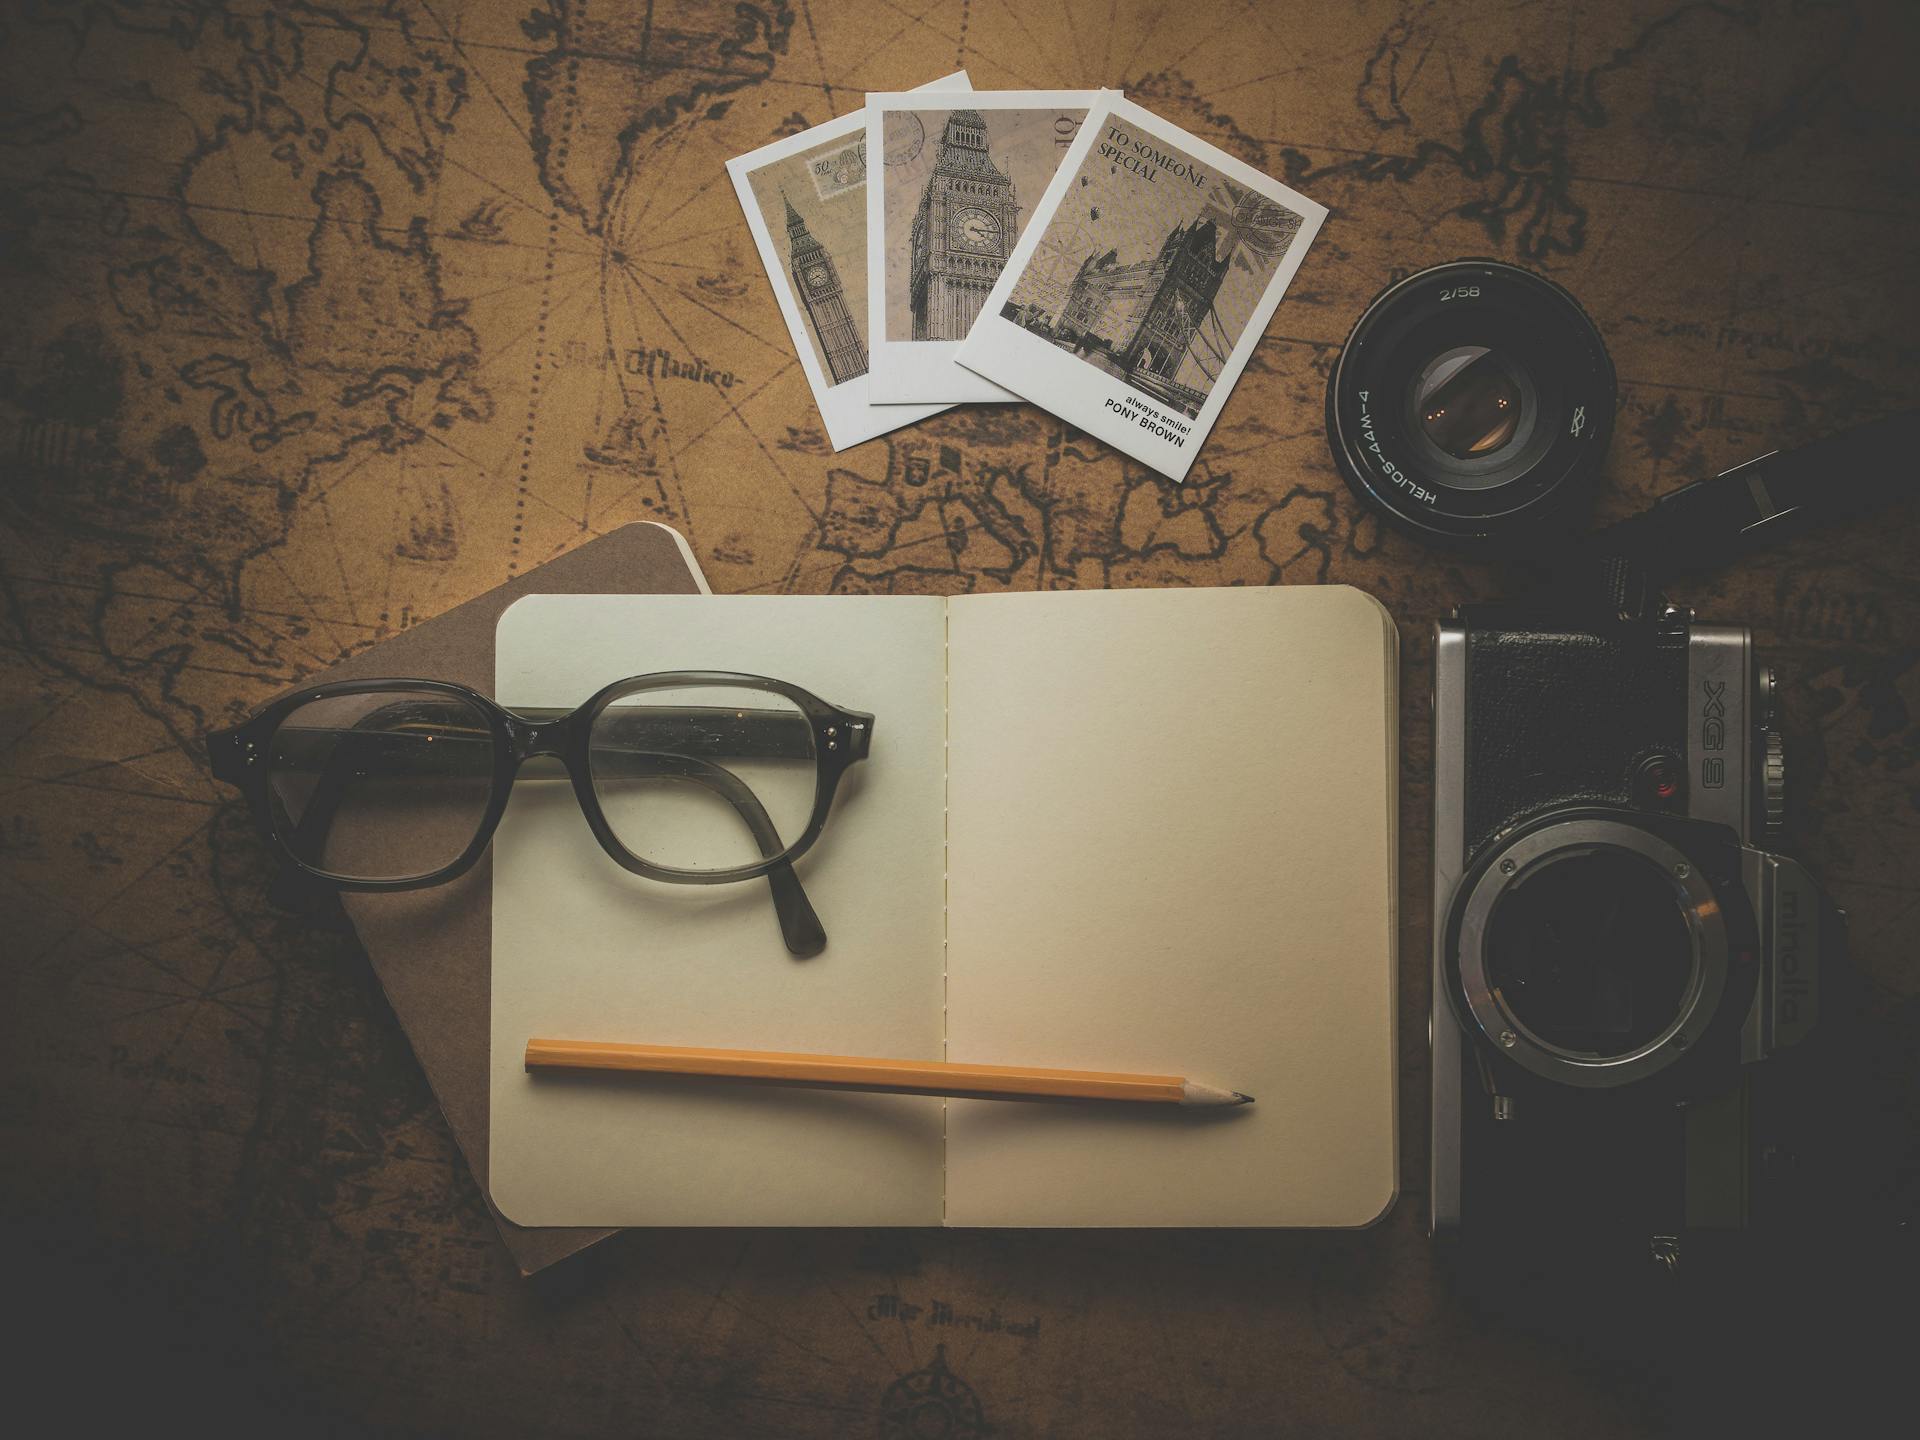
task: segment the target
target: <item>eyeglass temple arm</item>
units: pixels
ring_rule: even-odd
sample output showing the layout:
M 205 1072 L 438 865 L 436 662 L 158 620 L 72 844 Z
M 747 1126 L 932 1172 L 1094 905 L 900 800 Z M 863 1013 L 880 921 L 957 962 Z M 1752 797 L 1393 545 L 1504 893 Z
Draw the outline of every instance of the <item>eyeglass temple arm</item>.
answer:
M 358 729 L 373 722 L 392 724 L 385 707 L 362 718 L 353 732 L 337 732 L 308 803 L 289 838 L 299 854 L 322 854 L 326 835 L 346 797 L 359 762 L 353 739 L 385 744 L 405 734 L 389 728 L 376 731 Z M 639 776 L 668 775 L 707 785 L 730 803 L 748 827 L 763 858 L 775 855 L 785 848 L 771 819 L 753 791 L 725 768 L 695 757 L 635 750 L 623 745 L 602 751 L 632 765 Z M 823 951 L 828 937 L 790 862 L 782 861 L 766 873 L 786 947 L 797 958 L 808 958 Z M 436 725 L 436 743 L 446 747 L 437 753 L 449 755 L 453 746 L 492 743 L 489 735 L 448 735 L 443 721 Z M 282 738 L 290 738 L 287 727 L 282 728 Z

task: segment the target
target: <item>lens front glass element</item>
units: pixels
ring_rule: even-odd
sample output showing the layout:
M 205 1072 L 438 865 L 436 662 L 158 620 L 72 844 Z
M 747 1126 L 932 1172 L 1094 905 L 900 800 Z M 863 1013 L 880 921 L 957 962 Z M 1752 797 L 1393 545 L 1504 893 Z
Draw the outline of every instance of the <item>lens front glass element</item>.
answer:
M 276 833 L 302 863 L 340 879 L 397 880 L 424 878 L 449 866 L 468 849 L 482 826 L 493 787 L 495 738 L 485 715 L 466 699 L 437 692 L 400 688 L 311 700 L 287 715 L 268 743 L 268 788 Z
M 783 853 L 804 835 L 815 805 L 818 771 L 811 722 L 795 702 L 776 692 L 733 686 L 691 686 L 638 692 L 616 700 L 597 716 L 591 731 L 590 764 L 595 795 L 619 843 L 637 857 L 666 868 L 690 871 L 722 871 L 750 866 Z
M 1490 457 L 1507 447 L 1518 433 L 1523 413 L 1523 392 L 1506 357 L 1482 345 L 1461 345 L 1445 351 L 1428 362 L 1414 380 L 1413 405 L 1426 435 L 1443 453 L 1463 461 Z
M 1678 1016 L 1693 981 L 1696 959 L 1679 892 L 1661 867 L 1637 853 L 1596 846 L 1551 857 L 1524 874 L 1496 901 L 1485 936 L 1488 979 L 1502 1008 L 1542 1043 L 1580 1054 L 1616 1056 L 1636 1052 L 1667 1031 Z

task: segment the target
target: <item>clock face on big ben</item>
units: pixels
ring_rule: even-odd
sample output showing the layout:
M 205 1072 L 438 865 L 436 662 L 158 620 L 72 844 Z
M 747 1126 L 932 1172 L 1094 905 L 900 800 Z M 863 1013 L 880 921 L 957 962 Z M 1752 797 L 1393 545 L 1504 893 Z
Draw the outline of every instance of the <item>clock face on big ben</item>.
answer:
M 829 273 L 825 265 L 815 264 L 806 269 L 804 273 L 807 284 L 813 290 L 817 292 L 827 289 L 829 284 Z
M 1000 227 L 995 217 L 983 209 L 969 207 L 957 211 L 953 217 L 952 248 L 983 253 L 999 253 Z

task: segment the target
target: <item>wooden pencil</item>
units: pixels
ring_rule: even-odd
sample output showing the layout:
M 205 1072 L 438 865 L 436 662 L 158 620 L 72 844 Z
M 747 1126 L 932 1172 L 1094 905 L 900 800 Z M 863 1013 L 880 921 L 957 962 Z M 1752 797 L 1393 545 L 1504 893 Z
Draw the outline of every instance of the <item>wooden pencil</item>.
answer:
M 527 1042 L 524 1067 L 529 1071 L 578 1070 L 620 1071 L 736 1079 L 892 1093 L 942 1095 L 1015 1100 L 1083 1100 L 1213 1107 L 1250 1104 L 1252 1096 L 1173 1076 L 758 1051 L 534 1038 Z

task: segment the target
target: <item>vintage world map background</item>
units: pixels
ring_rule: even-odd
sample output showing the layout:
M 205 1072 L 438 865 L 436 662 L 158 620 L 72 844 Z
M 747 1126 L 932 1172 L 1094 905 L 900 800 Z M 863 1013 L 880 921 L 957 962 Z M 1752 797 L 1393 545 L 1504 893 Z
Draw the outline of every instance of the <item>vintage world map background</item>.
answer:
M 0 705 L 5 1211 L 45 1353 L 100 1366 L 67 1400 L 317 1432 L 336 1420 L 492 1434 L 1164 1436 L 1378 1429 L 1495 1434 L 1552 1413 L 1557 1435 L 1623 1434 L 1682 1405 L 1659 1363 L 1578 1332 L 1485 1320 L 1432 1265 L 1424 1234 L 1428 628 L 1502 578 L 1379 532 L 1333 475 L 1321 427 L 1327 366 L 1360 306 L 1394 276 L 1467 253 L 1528 263 L 1573 289 L 1606 333 L 1622 382 L 1607 514 L 1745 458 L 1916 403 L 1920 114 L 1913 7 L 1862 3 L 1143 3 L 1139 0 L 624 0 L 279 4 L 263 0 L 19 0 L 0 15 Z M 262 901 L 265 861 L 234 798 L 206 777 L 196 739 L 309 673 L 633 519 L 679 526 L 719 592 L 916 593 L 1069 586 L 1355 582 L 1391 605 L 1404 635 L 1403 1200 L 1382 1228 L 1355 1235 L 722 1232 L 627 1235 L 545 1285 L 518 1280 L 391 1016 L 351 946 L 282 918 Z M 726 158 L 964 65 L 979 88 L 1110 85 L 1331 207 L 1332 215 L 1191 475 L 1174 486 L 1027 406 L 967 408 L 832 455 L 722 167 Z M 1708 618 L 1751 622 L 1786 677 L 1802 851 L 1852 914 L 1882 1081 L 1856 1104 L 1866 1133 L 1911 1146 L 1920 915 L 1920 563 L 1911 507 L 1688 587 Z M 1862 1197 L 1865 1231 L 1912 1216 L 1912 1150 L 1901 1187 Z

